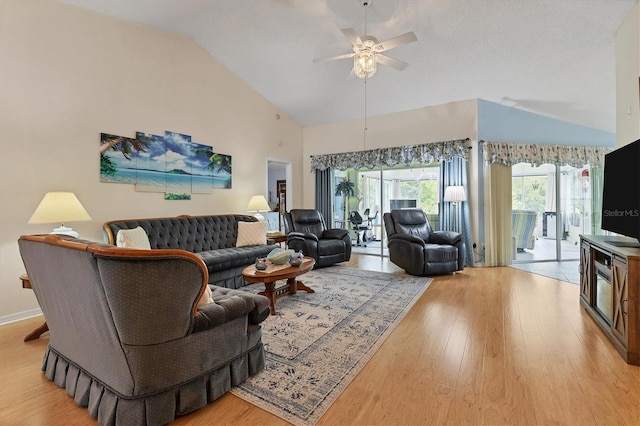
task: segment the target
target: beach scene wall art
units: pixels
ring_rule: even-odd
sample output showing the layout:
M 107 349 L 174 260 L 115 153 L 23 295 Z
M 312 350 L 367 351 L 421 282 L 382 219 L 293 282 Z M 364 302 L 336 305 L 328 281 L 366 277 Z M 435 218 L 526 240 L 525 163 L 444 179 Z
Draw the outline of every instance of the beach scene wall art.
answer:
M 168 200 L 190 200 L 192 194 L 209 194 L 215 189 L 230 189 L 232 184 L 232 156 L 214 152 L 211 146 L 193 142 L 190 135 L 166 131 L 164 135 L 155 135 L 150 133 L 136 132 L 136 138 L 131 138 L 101 132 L 100 149 L 100 182 L 130 184 L 135 185 L 136 191 L 164 193 L 164 198 Z

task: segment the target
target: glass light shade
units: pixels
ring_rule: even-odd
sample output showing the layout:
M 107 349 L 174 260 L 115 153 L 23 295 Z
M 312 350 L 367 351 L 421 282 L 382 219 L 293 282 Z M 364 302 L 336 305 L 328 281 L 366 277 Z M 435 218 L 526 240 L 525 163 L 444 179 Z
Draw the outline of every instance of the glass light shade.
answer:
M 457 202 L 466 201 L 466 196 L 465 191 L 463 186 L 448 186 L 445 190 L 444 197 L 444 201 L 451 202 Z
M 62 227 L 54 229 L 54 233 L 60 233 L 69 234 L 77 237 L 79 235 L 70 228 L 63 227 L 65 222 L 88 221 L 92 219 L 73 192 L 48 192 L 44 197 L 29 220 L 29 224 L 61 223 Z
M 375 74 L 377 70 L 377 63 L 374 51 L 369 48 L 364 47 L 359 50 L 354 57 L 354 72 L 356 76 L 362 79 L 369 78 Z

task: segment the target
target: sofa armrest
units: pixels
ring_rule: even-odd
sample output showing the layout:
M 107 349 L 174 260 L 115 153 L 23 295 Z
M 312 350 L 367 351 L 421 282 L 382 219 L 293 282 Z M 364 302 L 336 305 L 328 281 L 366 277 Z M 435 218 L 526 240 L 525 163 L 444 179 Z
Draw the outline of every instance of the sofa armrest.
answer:
M 247 315 L 249 324 L 259 324 L 267 318 L 270 314 L 269 301 L 267 297 L 243 291 L 230 289 L 216 286 L 211 286 L 212 292 L 213 303 L 203 305 L 198 308 L 193 327 L 192 332 L 196 332 L 207 330 L 239 317 Z
M 322 238 L 325 239 L 342 239 L 350 233 L 348 231 L 344 229 L 335 228 L 333 229 L 328 229 L 324 231 L 323 230 Z
M 451 231 L 434 231 L 429 236 L 429 243 L 437 244 L 450 245 L 454 245 L 462 239 L 462 234 L 457 232 Z
M 300 232 L 291 232 L 287 234 L 287 239 L 288 241 L 296 239 L 303 240 L 309 239 L 315 241 L 316 243 L 319 239 L 316 235 L 312 233 Z

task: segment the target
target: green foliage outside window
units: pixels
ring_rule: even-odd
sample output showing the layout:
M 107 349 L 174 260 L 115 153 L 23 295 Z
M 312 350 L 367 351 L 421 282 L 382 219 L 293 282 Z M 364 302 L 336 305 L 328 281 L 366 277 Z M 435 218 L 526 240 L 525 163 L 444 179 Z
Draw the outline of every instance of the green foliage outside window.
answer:
M 547 180 L 546 176 L 521 176 L 512 178 L 512 210 L 529 210 L 537 212 L 541 212 L 545 211 L 546 192 Z
M 434 180 L 421 180 L 419 181 L 404 181 L 400 182 L 400 193 L 402 194 L 402 198 L 411 199 L 416 199 L 418 207 L 427 213 L 438 213 L 438 181 Z

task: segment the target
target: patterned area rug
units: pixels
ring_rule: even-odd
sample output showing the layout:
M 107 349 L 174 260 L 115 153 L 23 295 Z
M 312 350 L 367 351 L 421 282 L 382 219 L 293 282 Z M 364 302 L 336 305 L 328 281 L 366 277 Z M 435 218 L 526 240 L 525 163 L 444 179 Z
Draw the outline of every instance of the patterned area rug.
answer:
M 428 278 L 366 271 L 344 267 L 336 267 L 315 270 L 301 276 L 299 280 L 316 291 L 313 293 L 299 292 L 295 295 L 281 297 L 276 304 L 277 314 L 263 321 L 263 341 L 267 353 L 265 370 L 233 389 L 232 393 L 296 425 L 312 425 L 316 423 L 376 351 L 432 281 Z M 261 283 L 243 288 L 256 293 L 265 289 Z

